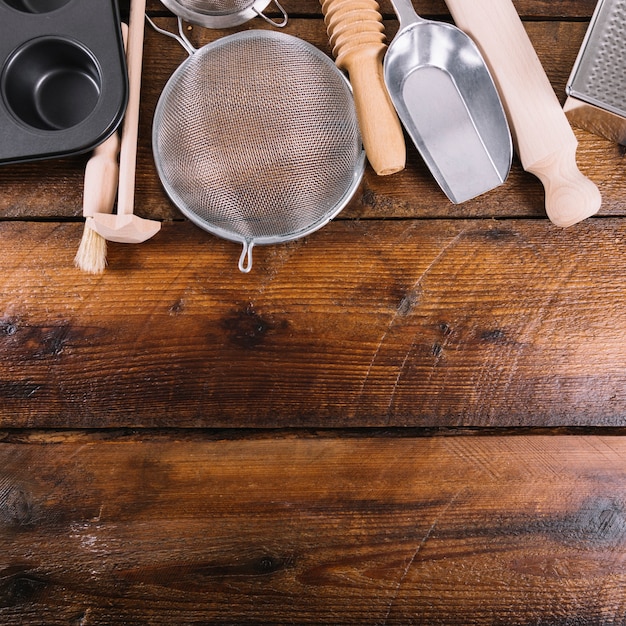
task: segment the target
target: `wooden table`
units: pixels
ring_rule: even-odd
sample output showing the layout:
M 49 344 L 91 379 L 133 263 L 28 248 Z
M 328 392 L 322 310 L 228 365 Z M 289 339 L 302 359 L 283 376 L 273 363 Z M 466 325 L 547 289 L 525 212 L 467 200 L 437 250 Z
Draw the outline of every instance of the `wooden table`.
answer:
M 626 177 L 623 148 L 577 128 L 579 168 L 599 185 L 604 201 L 599 215 L 563 231 L 545 218 L 543 187 L 515 161 L 508 181 L 498 189 L 457 207 L 448 202 L 412 148 L 405 171 L 384 179 L 369 168 L 353 202 L 328 227 L 293 243 L 257 248 L 251 274 L 237 271 L 238 246 L 205 233 L 182 218 L 160 188 L 150 149 L 151 118 L 162 87 L 186 54 L 176 43 L 147 28 L 136 201 L 137 214 L 164 222 L 160 234 L 140 245 L 109 244 L 107 272 L 93 277 L 72 267 L 82 232 L 82 179 L 88 155 L 38 163 L 3 166 L 0 172 L 0 350 L 0 623 L 5 624 L 410 624 L 613 624 L 626 622 L 626 279 Z M 596 0 L 517 0 L 516 4 L 560 101 Z M 284 0 L 291 21 L 285 30 L 330 52 L 317 1 Z M 424 16 L 451 19 L 442 0 L 423 0 L 415 6 Z M 154 0 L 147 7 L 160 26 L 172 28 L 175 20 Z M 197 46 L 228 33 L 193 28 L 190 34 Z M 389 37 L 398 29 L 389 3 L 381 3 Z M 243 28 L 269 28 L 259 18 Z

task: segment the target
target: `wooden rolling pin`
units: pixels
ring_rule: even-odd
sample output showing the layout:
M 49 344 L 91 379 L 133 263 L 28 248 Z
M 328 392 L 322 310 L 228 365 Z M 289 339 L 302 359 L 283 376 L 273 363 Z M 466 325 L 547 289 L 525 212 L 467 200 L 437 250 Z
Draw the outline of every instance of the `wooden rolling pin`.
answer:
M 379 175 L 389 175 L 404 169 L 406 160 L 406 149 L 402 127 L 386 89 L 383 74 L 382 61 L 386 48 L 384 30 L 378 4 L 375 0 L 321 0 L 326 25 L 337 67 L 348 72 L 353 91 L 357 116 L 366 155 L 374 171 Z
M 597 186 L 579 171 L 576 161 L 577 140 L 511 0 L 445 0 L 456 24 L 473 38 L 483 54 L 497 85 L 506 111 L 514 142 L 523 167 L 538 177 L 544 186 L 546 195 L 545 203 L 547 215 L 553 223 L 564 228 L 597 213 L 601 204 L 601 196 Z

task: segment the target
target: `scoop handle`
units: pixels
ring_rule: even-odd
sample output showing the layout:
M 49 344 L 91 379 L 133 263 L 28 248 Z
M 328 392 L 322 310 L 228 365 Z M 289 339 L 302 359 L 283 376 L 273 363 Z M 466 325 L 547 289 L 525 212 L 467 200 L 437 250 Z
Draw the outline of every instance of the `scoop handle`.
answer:
M 406 149 L 402 127 L 385 85 L 382 61 L 387 47 L 381 40 L 381 29 L 382 17 L 378 11 L 378 4 L 372 0 L 369 13 L 374 15 L 376 19 L 363 19 L 363 12 L 359 10 L 359 3 L 354 3 L 354 10 L 351 10 L 350 0 L 331 0 L 321 2 L 323 12 L 327 20 L 327 32 L 331 39 L 336 31 L 341 30 L 341 41 L 333 49 L 337 66 L 348 73 L 354 96 L 355 106 L 365 152 L 372 167 L 378 175 L 389 175 L 404 169 L 406 160 Z
M 425 22 L 426 20 L 419 16 L 413 7 L 412 0 L 391 0 L 391 4 L 398 18 L 400 29 L 402 29 L 410 25 Z
M 596 185 L 579 171 L 576 161 L 577 140 L 516 10 L 511 0 L 445 0 L 457 26 L 470 35 L 481 50 L 495 81 L 505 108 L 516 148 L 524 169 L 540 178 L 546 192 L 545 206 L 548 217 L 558 226 L 567 227 L 597 213 L 601 204 L 601 195 Z

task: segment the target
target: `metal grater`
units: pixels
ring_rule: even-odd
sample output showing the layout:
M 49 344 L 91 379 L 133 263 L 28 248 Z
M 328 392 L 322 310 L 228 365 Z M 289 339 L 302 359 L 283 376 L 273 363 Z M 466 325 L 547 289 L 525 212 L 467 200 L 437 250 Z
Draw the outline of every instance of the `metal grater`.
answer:
M 596 7 L 566 87 L 568 97 L 564 106 L 564 111 L 572 124 L 626 146 L 626 0 L 600 0 Z

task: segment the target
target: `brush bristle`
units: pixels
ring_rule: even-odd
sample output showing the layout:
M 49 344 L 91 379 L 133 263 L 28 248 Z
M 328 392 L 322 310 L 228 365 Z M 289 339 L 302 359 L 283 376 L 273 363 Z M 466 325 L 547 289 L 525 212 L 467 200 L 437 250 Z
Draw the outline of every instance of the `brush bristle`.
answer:
M 107 243 L 105 238 L 91 228 L 86 221 L 81 241 L 77 252 L 74 261 L 75 266 L 81 270 L 93 274 L 99 274 L 103 273 L 106 267 Z

